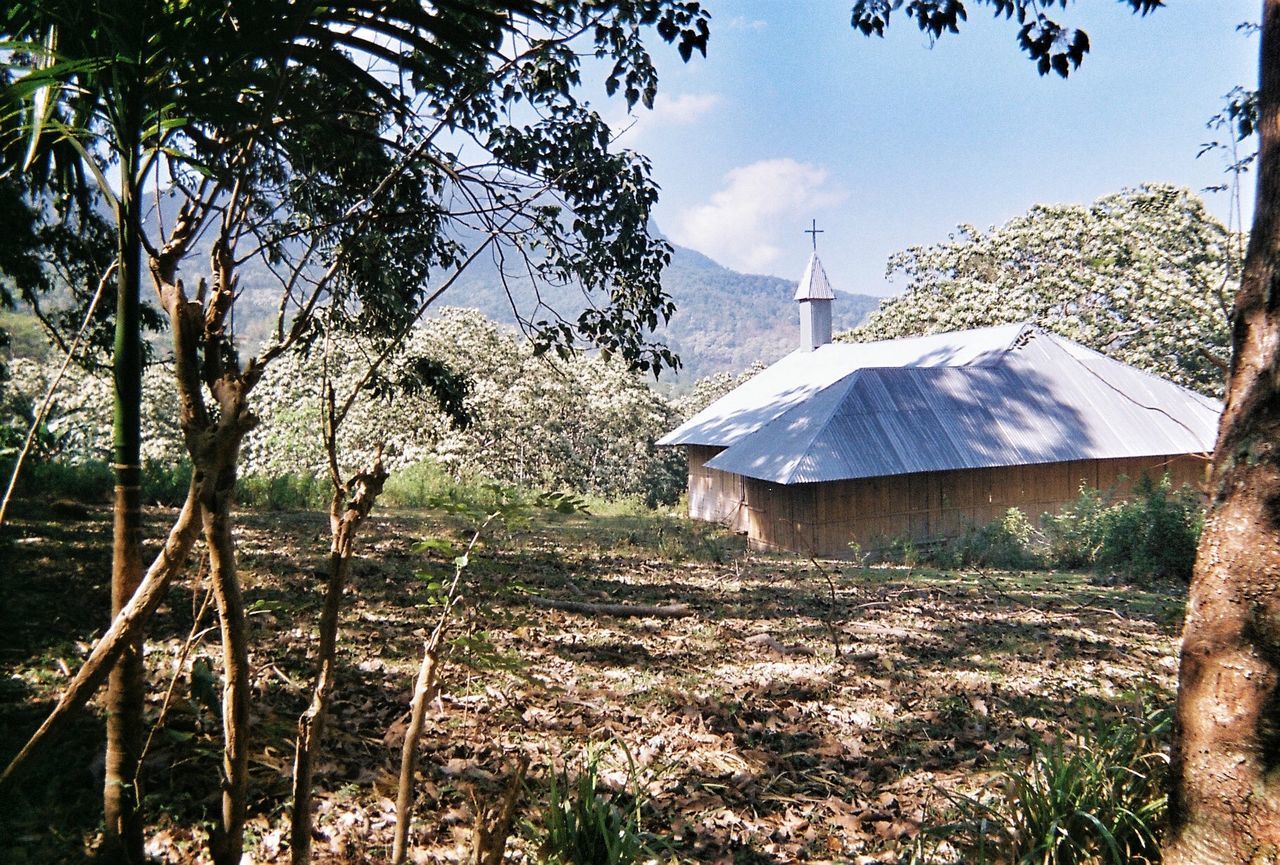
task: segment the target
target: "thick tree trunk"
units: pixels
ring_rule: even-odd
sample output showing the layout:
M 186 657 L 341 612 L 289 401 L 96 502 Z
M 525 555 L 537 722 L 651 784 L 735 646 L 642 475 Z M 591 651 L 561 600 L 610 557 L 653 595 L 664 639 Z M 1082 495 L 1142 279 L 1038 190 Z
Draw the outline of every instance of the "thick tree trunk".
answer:
M 132 187 L 136 174 L 137 146 L 123 151 L 121 169 L 124 182 L 118 201 L 119 255 L 113 368 L 115 392 L 113 426 L 114 492 L 112 577 L 111 581 L 112 619 L 116 618 L 132 597 L 142 578 L 141 547 L 141 470 L 140 461 L 142 374 L 140 299 L 142 241 L 136 189 Z M 143 716 L 145 692 L 141 631 L 121 650 L 110 676 L 107 694 L 103 859 L 111 863 L 143 863 L 144 855 L 142 823 L 138 808 L 140 797 L 135 785 L 144 732 Z
M 1166 862 L 1175 865 L 1280 862 L 1280 464 L 1280 0 L 1264 0 L 1261 43 L 1258 185 L 1255 215 L 1242 282 L 1233 314 L 1233 353 L 1226 404 L 1214 457 L 1210 510 L 1198 552 L 1183 635 Z
M 310 861 L 311 837 L 311 795 L 313 783 L 314 756 L 322 741 L 329 698 L 334 686 L 339 616 L 343 591 L 348 578 L 354 542 L 359 526 L 371 511 L 387 477 L 379 456 L 370 467 L 360 473 L 343 489 L 336 489 L 330 507 L 331 545 L 329 572 L 319 630 L 318 666 L 311 703 L 298 720 L 292 793 L 293 803 L 291 818 L 291 862 L 295 865 L 304 865 Z

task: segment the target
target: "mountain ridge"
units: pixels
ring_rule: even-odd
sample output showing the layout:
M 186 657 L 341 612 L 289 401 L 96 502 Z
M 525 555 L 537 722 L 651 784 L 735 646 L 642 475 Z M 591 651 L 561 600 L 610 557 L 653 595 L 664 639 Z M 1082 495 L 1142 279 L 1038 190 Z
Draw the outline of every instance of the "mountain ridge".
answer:
M 799 309 L 793 297 L 798 281 L 774 276 L 742 273 L 728 268 L 703 253 L 672 243 L 672 258 L 662 276 L 663 286 L 677 307 L 674 316 L 654 334 L 681 357 L 682 367 L 670 380 L 681 389 L 702 377 L 722 372 L 739 373 L 756 362 L 771 363 L 799 346 Z M 481 268 L 465 275 L 441 299 L 441 305 L 477 309 L 492 319 L 510 325 L 517 324 L 511 300 L 496 277 L 496 269 Z M 838 332 L 858 326 L 879 304 L 880 298 L 837 290 L 833 310 L 833 329 Z M 582 307 L 582 297 L 573 287 L 542 294 L 542 301 L 570 320 Z M 537 303 L 531 295 L 520 297 L 522 286 L 515 286 L 515 301 L 525 315 Z
M 799 345 L 799 311 L 792 298 L 798 282 L 774 276 L 740 273 L 719 263 L 703 253 L 671 242 L 654 223 L 649 229 L 672 245 L 672 258 L 662 277 L 663 286 L 676 305 L 675 315 L 654 334 L 681 357 L 682 367 L 675 375 L 663 374 L 668 387 L 684 389 L 703 377 L 721 372 L 738 373 L 755 363 L 772 363 Z M 527 279 L 502 280 L 499 262 L 481 255 L 441 297 L 437 305 L 477 309 L 496 322 L 518 327 L 514 305 L 526 319 L 545 318 L 550 312 L 533 313 L 541 303 L 572 322 L 585 306 L 585 300 L 576 286 L 550 287 L 536 294 Z M 279 284 L 259 261 L 247 261 L 241 268 L 242 301 L 236 323 L 237 332 L 251 345 L 269 336 L 277 310 Z M 832 327 L 837 332 L 858 326 L 878 306 L 880 298 L 836 290 Z M 186 256 L 190 266 L 201 267 L 208 256 L 211 239 L 205 237 Z M 159 199 L 163 224 L 172 225 L 179 201 L 165 195 Z

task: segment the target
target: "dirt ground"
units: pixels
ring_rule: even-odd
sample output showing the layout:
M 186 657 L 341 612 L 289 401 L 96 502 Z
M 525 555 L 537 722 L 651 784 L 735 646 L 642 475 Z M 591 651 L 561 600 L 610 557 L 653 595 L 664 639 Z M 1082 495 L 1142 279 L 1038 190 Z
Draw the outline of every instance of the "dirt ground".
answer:
M 638 800 L 649 847 L 658 861 L 747 863 L 899 861 L 942 802 L 940 788 L 976 789 L 1002 761 L 1017 759 L 1037 737 L 1068 737 L 1093 715 L 1136 700 L 1169 701 L 1174 683 L 1175 640 L 1184 598 L 1178 588 L 1140 589 L 1096 584 L 1089 574 L 971 572 L 870 568 L 746 552 L 740 539 L 668 516 L 575 516 L 499 534 L 478 549 L 466 574 L 466 605 L 453 630 L 442 693 L 430 709 L 423 743 L 412 859 L 421 862 L 456 862 L 466 851 L 474 807 L 496 800 L 518 753 L 530 757 L 531 769 L 509 858 L 531 862 L 551 767 L 577 766 L 589 742 L 601 748 L 602 778 L 619 803 Z M 466 538 L 464 529 L 433 513 L 377 514 L 364 532 L 343 618 L 342 669 L 318 779 L 316 858 L 327 863 L 383 860 L 391 839 L 395 773 L 422 642 L 433 622 L 432 582 L 453 574 L 449 560 L 414 550 L 427 537 Z M 65 503 L 20 515 L 0 539 L 0 758 L 15 753 L 106 623 L 110 517 L 102 508 Z M 248 848 L 256 862 L 287 862 L 287 797 L 294 725 L 309 690 L 328 529 L 322 514 L 243 513 L 239 518 L 240 561 L 253 630 L 254 702 L 253 810 Z M 148 652 L 153 722 L 172 683 L 165 719 L 152 736 L 144 776 L 151 853 L 163 862 L 198 861 L 218 801 L 217 625 L 209 609 L 196 621 L 205 593 L 197 566 L 153 623 Z M 0 796 L 0 861 L 16 864 L 80 861 L 100 833 L 101 721 L 86 712 L 70 734 L 40 754 Z M 631 618 L 563 612 L 530 605 L 528 595 L 592 603 L 687 604 L 694 614 L 680 618 Z M 171 514 L 149 514 L 158 534 Z

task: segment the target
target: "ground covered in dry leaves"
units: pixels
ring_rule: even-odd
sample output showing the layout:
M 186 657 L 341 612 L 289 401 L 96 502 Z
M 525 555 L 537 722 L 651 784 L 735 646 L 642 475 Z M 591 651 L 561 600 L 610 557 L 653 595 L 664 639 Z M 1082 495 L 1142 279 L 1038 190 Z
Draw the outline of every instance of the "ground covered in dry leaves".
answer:
M 741 540 L 673 517 L 634 515 L 551 517 L 519 531 L 500 532 L 478 550 L 467 573 L 467 603 L 454 628 L 442 693 L 429 712 L 420 765 L 412 861 L 455 862 L 465 852 L 475 807 L 496 801 L 519 752 L 530 756 L 531 770 L 509 859 L 533 861 L 550 768 L 576 764 L 588 742 L 602 748 L 602 777 L 621 802 L 638 795 L 647 841 L 659 862 L 898 862 L 943 801 L 940 788 L 976 789 L 1002 761 L 1016 759 L 1036 737 L 1069 735 L 1095 713 L 1144 695 L 1149 702 L 1171 700 L 1181 591 L 1101 585 L 1090 574 L 961 572 L 849 565 L 746 552 Z M 414 675 L 433 616 L 431 582 L 452 574 L 448 560 L 413 550 L 426 537 L 465 539 L 465 527 L 427 512 L 376 515 L 364 532 L 344 615 L 340 678 L 318 780 L 317 859 L 327 862 L 382 861 L 391 840 L 395 775 Z M 105 624 L 110 527 L 106 510 L 66 504 L 19 517 L 0 540 L 0 758 L 14 754 Z M 308 694 L 328 530 L 321 514 L 244 513 L 240 518 L 241 563 L 253 630 L 255 679 L 252 856 L 258 862 L 287 862 L 287 795 L 294 724 Z M 195 567 L 154 624 L 149 651 L 153 720 L 159 718 L 166 688 L 174 691 L 149 746 L 145 777 L 151 852 L 162 861 L 185 862 L 204 856 L 204 832 L 218 805 L 217 627 L 209 609 L 195 622 L 205 592 Z M 45 751 L 0 797 L 0 860 L 15 864 L 80 860 L 100 832 L 101 720 L 87 712 L 73 732 Z M 695 614 L 682 618 L 627 618 L 559 612 L 529 605 L 530 595 L 587 602 L 687 604 Z M 171 515 L 149 514 L 158 534 Z

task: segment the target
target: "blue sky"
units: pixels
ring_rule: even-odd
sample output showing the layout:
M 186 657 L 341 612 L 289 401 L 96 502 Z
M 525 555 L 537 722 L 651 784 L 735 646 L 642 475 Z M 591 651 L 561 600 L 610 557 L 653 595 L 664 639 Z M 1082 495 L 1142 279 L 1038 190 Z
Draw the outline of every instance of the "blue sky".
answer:
M 968 26 L 932 46 L 906 17 L 895 18 L 884 39 L 862 37 L 849 26 L 849 0 L 711 0 L 712 36 L 707 58 L 685 65 L 665 46 L 653 46 L 660 57 L 661 94 L 653 112 L 639 112 L 620 142 L 650 155 L 663 194 L 656 217 L 665 234 L 736 269 L 798 279 L 809 250 L 809 219 L 819 220 L 819 251 L 836 289 L 882 295 L 903 288 L 883 281 L 886 259 L 898 249 L 943 240 L 960 222 L 985 227 L 1002 223 L 1038 202 L 1082 202 L 1147 181 L 1171 182 L 1198 190 L 1224 181 L 1222 156 L 1196 157 L 1201 144 L 1214 135 L 1204 127 L 1232 86 L 1255 82 L 1257 39 L 1235 31 L 1239 23 L 1258 19 L 1257 0 L 1179 0 L 1143 19 L 1112 0 L 1086 0 L 1054 15 L 1089 32 L 1093 50 L 1069 80 L 1040 76 L 1015 43 L 1016 27 L 970 1 Z M 1226 222 L 1230 211 L 1228 194 L 1204 194 L 1209 207 Z M 616 125 L 631 122 L 616 108 L 603 107 Z M 1252 199 L 1252 176 L 1245 183 L 1245 222 Z

